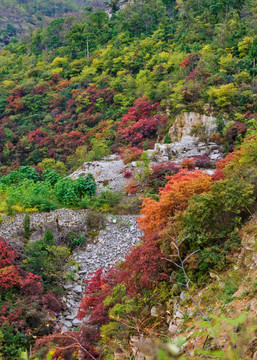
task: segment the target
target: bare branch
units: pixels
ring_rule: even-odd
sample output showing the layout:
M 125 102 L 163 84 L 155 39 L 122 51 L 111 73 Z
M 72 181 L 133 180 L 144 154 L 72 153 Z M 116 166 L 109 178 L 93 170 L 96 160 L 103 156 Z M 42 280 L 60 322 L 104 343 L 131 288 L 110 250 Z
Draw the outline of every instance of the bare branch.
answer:
M 182 267 L 172 260 L 171 259 L 163 258 L 161 259 L 163 259 L 174 264 L 175 266 L 182 269 Z
M 185 241 L 185 237 L 182 241 L 178 242 L 177 238 L 173 238 L 171 235 L 170 237 L 172 240 L 171 244 L 173 245 L 177 252 L 176 257 L 178 257 L 180 264 L 181 265 L 178 264 L 174 261 L 170 259 L 164 258 L 165 260 L 170 262 L 172 263 L 179 268 L 182 269 L 185 280 L 185 284 L 177 283 L 181 286 L 186 287 L 188 293 L 191 300 L 196 306 L 198 309 L 200 314 L 208 323 L 209 324 L 213 334 L 212 334 L 216 342 L 216 343 L 220 350 L 223 350 L 222 346 L 221 346 L 219 341 L 215 334 L 212 324 L 208 317 L 204 314 L 200 306 L 200 303 L 196 301 L 191 292 L 190 289 L 189 285 L 191 281 L 190 280 L 186 272 L 185 266 L 184 265 L 187 260 L 196 253 L 200 251 L 201 250 L 197 250 L 190 254 L 184 259 L 182 259 L 180 248 L 181 244 Z M 176 231 L 173 224 L 172 224 L 175 235 Z
M 197 250 L 195 251 L 186 257 L 183 261 L 183 263 L 184 263 L 192 256 L 196 253 L 200 251 L 201 250 Z

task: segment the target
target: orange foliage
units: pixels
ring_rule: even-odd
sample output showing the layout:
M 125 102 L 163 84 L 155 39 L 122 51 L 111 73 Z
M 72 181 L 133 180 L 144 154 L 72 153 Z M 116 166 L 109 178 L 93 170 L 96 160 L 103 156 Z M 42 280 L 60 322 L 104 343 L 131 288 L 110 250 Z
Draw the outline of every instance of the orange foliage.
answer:
M 181 168 L 191 170 L 195 169 L 195 161 L 192 157 L 192 159 L 187 158 L 182 161 L 180 163 Z
M 212 182 L 211 177 L 207 174 L 199 170 L 193 171 L 181 170 L 179 173 L 168 178 L 169 180 L 163 189 L 160 189 L 160 200 L 156 201 L 151 198 L 143 199 L 141 214 L 145 216 L 138 219 L 140 228 L 145 231 L 146 235 L 152 232 L 159 232 L 167 223 L 170 217 L 174 216 L 179 212 L 183 211 L 187 208 L 189 199 L 195 194 L 199 194 L 210 190 Z
M 140 188 L 138 182 L 135 180 L 133 179 L 129 181 L 125 186 L 125 190 L 126 194 L 133 195 L 131 194 L 136 194 L 139 190 Z
M 217 168 L 222 170 L 232 161 L 237 157 L 238 157 L 238 152 L 237 152 L 233 151 L 235 152 L 230 153 L 224 158 L 217 162 L 216 166 Z

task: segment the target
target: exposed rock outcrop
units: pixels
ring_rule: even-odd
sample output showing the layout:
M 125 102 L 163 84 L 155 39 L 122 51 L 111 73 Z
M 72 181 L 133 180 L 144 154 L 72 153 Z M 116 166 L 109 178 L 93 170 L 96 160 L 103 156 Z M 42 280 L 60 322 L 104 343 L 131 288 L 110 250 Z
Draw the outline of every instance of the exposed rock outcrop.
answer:
M 171 127 L 169 131 L 169 135 L 172 142 L 181 141 L 182 138 L 186 136 L 191 135 L 194 133 L 204 132 L 205 136 L 209 136 L 216 131 L 216 125 L 215 123 L 217 119 L 213 116 L 210 116 L 192 112 L 188 113 L 183 113 L 176 118 L 174 123 Z
M 67 235 L 68 231 L 73 231 L 80 235 L 84 235 L 86 228 L 86 218 L 88 211 L 83 209 L 82 210 L 60 209 L 55 211 L 40 213 L 35 212 L 30 214 L 30 223 L 32 231 L 31 241 L 35 241 L 41 239 L 48 228 L 52 232 L 53 232 L 56 242 L 62 242 L 62 239 Z M 23 226 L 24 214 L 17 214 L 15 217 L 6 215 L 2 216 L 3 221 L 0 227 L 0 236 L 15 241 L 23 240 L 24 236 L 23 231 Z
M 179 162 L 186 158 L 190 158 L 203 155 L 207 155 L 214 162 L 223 156 L 219 145 L 209 140 L 210 135 L 216 131 L 216 118 L 214 117 L 191 112 L 192 113 L 184 113 L 178 116 L 168 132 L 172 143 L 164 144 L 156 143 L 154 150 L 147 150 L 150 157 L 153 162 L 164 162 L 170 160 L 177 162 Z
M 84 178 L 90 173 L 93 175 L 97 184 L 97 189 L 99 193 L 108 186 L 110 190 L 115 191 L 119 191 L 123 190 L 126 183 L 127 179 L 125 179 L 123 173 L 125 168 L 129 168 L 122 162 L 124 161 L 120 159 L 115 155 L 114 155 L 99 161 L 87 162 L 83 164 L 84 165 L 69 176 L 73 179 L 77 179 L 81 174 Z
M 149 158 L 154 162 L 164 162 L 170 160 L 177 162 L 179 162 L 186 158 L 190 158 L 195 157 L 202 155 L 207 155 L 214 162 L 222 157 L 222 153 L 219 145 L 210 141 L 205 143 L 200 141 L 199 138 L 187 135 L 181 138 L 181 141 L 177 141 L 173 143 L 169 144 L 162 144 L 156 143 L 154 150 L 148 150 Z

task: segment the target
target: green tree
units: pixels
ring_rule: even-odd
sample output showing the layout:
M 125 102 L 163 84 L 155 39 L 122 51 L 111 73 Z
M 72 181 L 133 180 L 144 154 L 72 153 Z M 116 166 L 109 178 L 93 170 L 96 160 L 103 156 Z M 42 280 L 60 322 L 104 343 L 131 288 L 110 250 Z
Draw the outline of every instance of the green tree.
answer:
M 30 225 L 30 217 L 27 213 L 24 218 L 23 225 L 25 239 L 28 240 L 30 239 L 31 232 Z
M 44 243 L 46 247 L 51 246 L 55 246 L 56 244 L 54 240 L 54 236 L 52 232 L 48 229 L 47 229 L 44 235 L 43 242 Z

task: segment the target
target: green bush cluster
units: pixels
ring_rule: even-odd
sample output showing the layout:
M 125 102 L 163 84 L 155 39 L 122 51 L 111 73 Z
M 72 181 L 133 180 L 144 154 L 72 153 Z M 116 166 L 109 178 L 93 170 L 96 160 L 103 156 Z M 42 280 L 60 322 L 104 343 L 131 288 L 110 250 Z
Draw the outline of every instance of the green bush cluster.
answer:
M 45 170 L 42 175 L 41 179 L 34 168 L 27 167 L 22 167 L 23 169 L 18 171 L 14 171 L 0 178 L 0 193 L 5 200 L 1 204 L 3 213 L 5 211 L 12 213 L 18 211 L 23 211 L 30 209 L 41 211 L 47 211 L 54 210 L 62 206 L 71 207 L 78 207 L 82 198 L 86 196 L 89 199 L 96 194 L 96 184 L 92 175 L 88 174 L 86 178 L 80 177 L 75 180 L 61 175 L 52 170 Z M 26 169 L 26 172 L 22 170 Z
M 28 243 L 25 248 L 25 252 L 26 258 L 23 262 L 22 267 L 27 271 L 41 276 L 42 278 L 44 287 L 49 290 L 52 289 L 56 290 L 60 285 L 60 281 L 64 276 L 64 272 L 63 267 L 68 261 L 69 257 L 71 253 L 70 249 L 64 246 L 58 246 L 54 240 L 54 236 L 50 230 L 46 230 L 44 237 L 40 240 Z

